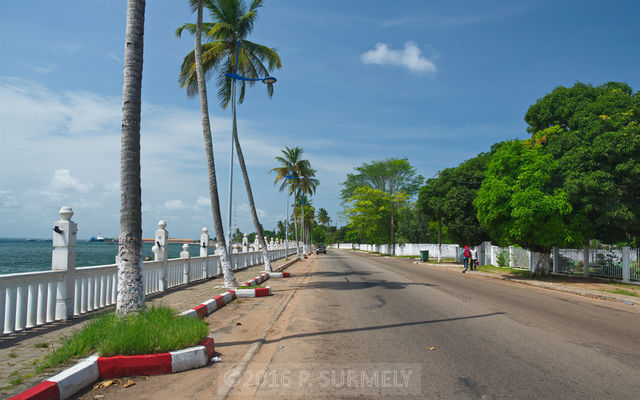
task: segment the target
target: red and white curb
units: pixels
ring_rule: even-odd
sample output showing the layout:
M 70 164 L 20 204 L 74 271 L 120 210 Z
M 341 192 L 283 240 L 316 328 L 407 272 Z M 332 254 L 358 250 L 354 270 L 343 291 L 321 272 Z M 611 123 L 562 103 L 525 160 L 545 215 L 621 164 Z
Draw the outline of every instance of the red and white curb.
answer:
M 107 379 L 125 376 L 146 375 L 154 375 L 174 373 L 202 367 L 206 365 L 212 357 L 215 351 L 213 338 L 207 337 L 200 345 L 180 350 L 163 353 L 146 355 L 103 357 L 91 356 L 81 361 L 74 366 L 9 399 L 12 400 L 51 400 L 66 399 L 100 379 Z
M 244 282 L 243 285 L 246 286 L 254 286 L 260 284 L 269 279 L 269 275 L 268 273 L 264 273 L 259 276 L 249 281 Z
M 188 310 L 177 315 L 183 317 L 203 318 L 205 316 L 213 312 L 227 304 L 236 298 L 236 294 L 234 290 L 228 290 L 228 291 L 209 299 L 202 303 Z
M 291 276 L 292 275 L 288 272 L 273 272 L 269 273 L 269 275 L 270 278 L 290 278 Z
M 264 288 L 242 289 L 237 289 L 235 290 L 237 298 L 255 297 L 259 297 L 270 296 L 271 294 L 271 289 L 270 287 L 266 287 Z

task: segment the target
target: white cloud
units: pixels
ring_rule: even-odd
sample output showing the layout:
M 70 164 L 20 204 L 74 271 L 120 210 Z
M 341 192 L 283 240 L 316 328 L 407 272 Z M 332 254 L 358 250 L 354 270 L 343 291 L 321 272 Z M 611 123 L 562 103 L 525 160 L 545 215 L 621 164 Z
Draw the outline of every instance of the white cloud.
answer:
M 389 48 L 387 44 L 383 43 L 376 44 L 375 49 L 368 51 L 361 55 L 362 62 L 366 64 L 391 65 L 400 66 L 404 67 L 414 72 L 420 72 L 435 73 L 437 69 L 434 63 L 423 56 L 421 51 L 414 42 L 409 41 L 405 43 L 403 50 L 393 50 Z
M 182 200 L 178 199 L 174 200 L 172 200 L 165 202 L 163 207 L 168 210 L 183 210 L 189 208 Z
M 77 179 L 71 176 L 71 173 L 69 169 L 58 169 L 54 171 L 54 175 L 51 182 L 53 189 L 58 190 L 62 190 L 71 189 L 81 193 L 87 193 L 92 189 L 93 185 L 90 183 L 82 183 Z
M 210 207 L 211 205 L 211 203 L 210 198 L 202 196 L 199 196 L 196 201 L 196 206 L 201 207 Z
M 70 55 L 78 51 L 84 45 L 78 43 L 68 42 L 61 42 L 50 45 L 50 49 L 55 52 L 61 54 L 66 55 Z

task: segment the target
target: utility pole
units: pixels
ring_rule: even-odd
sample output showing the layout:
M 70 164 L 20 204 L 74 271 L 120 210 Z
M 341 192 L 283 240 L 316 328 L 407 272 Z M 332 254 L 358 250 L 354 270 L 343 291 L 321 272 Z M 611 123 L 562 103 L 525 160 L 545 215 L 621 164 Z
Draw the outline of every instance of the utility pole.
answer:
M 441 231 L 441 217 L 439 214 L 438 221 L 438 263 L 440 263 L 442 258 L 441 256 L 442 252 Z M 440 170 L 438 170 L 438 179 L 440 179 Z

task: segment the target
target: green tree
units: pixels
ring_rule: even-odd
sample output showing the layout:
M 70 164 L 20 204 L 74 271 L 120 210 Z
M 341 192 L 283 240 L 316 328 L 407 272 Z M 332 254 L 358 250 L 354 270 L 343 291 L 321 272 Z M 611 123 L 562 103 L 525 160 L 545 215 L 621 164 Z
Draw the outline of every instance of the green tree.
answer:
M 145 0 L 128 0 L 124 62 L 124 77 L 122 106 L 121 155 L 121 194 L 120 227 L 118 250 L 118 289 L 116 305 L 116 311 L 120 316 L 141 311 L 145 308 L 142 269 L 142 213 L 140 171 L 140 135 L 142 71 L 143 67 L 143 40 L 144 32 Z
M 491 159 L 487 171 L 474 203 L 478 210 L 478 219 L 488 230 L 492 238 L 503 246 L 516 243 L 535 252 L 535 261 L 532 269 L 534 276 L 548 273 L 550 262 L 549 254 L 552 246 L 567 246 L 583 243 L 585 239 L 582 234 L 586 221 L 582 215 L 575 213 L 569 201 L 569 197 L 566 191 L 558 185 L 558 162 L 550 155 L 543 152 L 541 147 L 529 141 L 514 140 L 499 147 Z
M 274 157 L 280 165 L 272 169 L 271 172 L 275 172 L 277 175 L 274 182 L 276 184 L 281 181 L 279 191 L 287 190 L 288 195 L 294 195 L 293 209 L 294 211 L 294 227 L 296 242 L 299 242 L 298 231 L 297 213 L 299 201 L 302 195 L 309 195 L 314 194 L 319 182 L 315 177 L 315 171 L 307 159 L 302 158 L 303 151 L 302 147 L 298 147 L 290 148 L 285 145 L 285 149 L 281 150 L 282 156 Z
M 421 210 L 430 218 L 446 225 L 447 229 L 447 239 L 459 244 L 477 244 L 485 240 L 489 240 L 489 236 L 477 219 L 477 210 L 472 203 L 485 177 L 485 171 L 493 153 L 500 144 L 492 146 L 490 153 L 483 153 L 462 163 L 454 168 L 449 168 L 439 172 L 439 177 L 428 179 L 420 191 L 418 198 L 418 204 Z
M 634 93 L 626 83 L 610 82 L 596 87 L 579 83 L 570 88 L 560 86 L 531 106 L 525 117 L 533 141 L 558 162 L 560 185 L 564 188 L 575 211 L 584 215 L 591 222 L 582 236 L 612 243 L 629 240 L 631 236 L 638 236 L 640 232 L 640 161 L 637 156 L 640 152 L 640 93 Z
M 408 159 L 393 159 L 389 159 L 367 163 L 355 168 L 357 173 L 353 174 L 348 174 L 341 194 L 343 202 L 349 202 L 359 188 L 366 187 L 382 191 L 389 195 L 386 199 L 389 203 L 388 223 L 389 243 L 392 253 L 395 254 L 394 221 L 395 215 L 396 199 L 404 198 L 403 194 L 410 197 L 416 194 L 424 179 L 421 175 L 416 175 L 416 169 L 409 164 Z M 367 192 L 373 195 L 375 192 Z M 357 195 L 362 196 L 362 192 Z
M 358 238 L 365 243 L 379 244 L 388 243 L 389 233 L 391 229 L 389 223 L 389 216 L 392 211 L 392 206 L 397 207 L 405 204 L 408 199 L 408 194 L 405 192 L 396 192 L 392 195 L 380 189 L 364 186 L 354 189 L 352 196 L 347 201 L 347 207 L 345 211 L 353 231 L 357 233 Z
M 206 38 L 210 40 L 204 48 L 202 62 L 205 73 L 217 71 L 218 95 L 221 104 L 225 109 L 231 102 L 233 119 L 233 138 L 248 198 L 252 218 L 258 239 L 262 245 L 263 260 L 267 273 L 272 270 L 266 242 L 260 226 L 249 177 L 237 130 L 236 113 L 236 87 L 240 87 L 239 103 L 243 103 L 247 82 L 252 86 L 255 81 L 236 80 L 224 75 L 235 72 L 249 78 L 267 77 L 272 69 L 281 67 L 281 62 L 276 50 L 247 40 L 246 37 L 253 31 L 259 8 L 263 5 L 263 0 L 254 0 L 248 8 L 243 0 L 207 0 L 206 5 L 214 22 L 206 24 Z M 190 93 L 200 86 L 194 84 L 194 58 L 190 53 L 185 57 L 180 74 L 180 83 Z M 185 28 L 198 36 L 191 23 L 179 28 L 176 32 L 179 36 Z M 273 96 L 273 83 L 267 83 L 268 96 Z
M 215 234 L 217 239 L 216 244 L 216 249 L 219 254 L 224 279 L 226 287 L 233 288 L 238 288 L 238 283 L 232 269 L 226 244 L 221 215 L 216 176 L 213 149 L 213 145 L 210 122 L 206 87 L 205 72 L 203 65 L 202 45 L 201 44 L 203 20 L 203 5 L 205 0 L 190 0 L 190 4 L 193 10 L 197 12 L 197 21 L 195 25 L 190 25 L 195 37 L 195 41 L 194 50 L 191 54 L 193 68 L 192 79 L 192 86 L 187 86 L 187 95 L 193 95 L 198 92 L 200 99 L 201 113 L 203 133 L 208 171 L 208 177 L 210 197 Z

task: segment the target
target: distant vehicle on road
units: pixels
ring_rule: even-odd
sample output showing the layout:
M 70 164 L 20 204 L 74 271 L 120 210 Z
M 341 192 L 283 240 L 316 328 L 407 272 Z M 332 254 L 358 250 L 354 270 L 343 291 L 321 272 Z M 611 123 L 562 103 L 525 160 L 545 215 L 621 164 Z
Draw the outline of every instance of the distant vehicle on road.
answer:
M 318 244 L 316 248 L 316 254 L 322 253 L 326 254 L 326 246 L 323 244 Z

